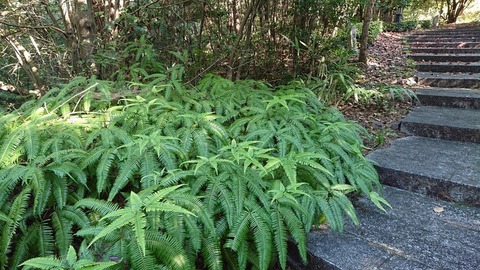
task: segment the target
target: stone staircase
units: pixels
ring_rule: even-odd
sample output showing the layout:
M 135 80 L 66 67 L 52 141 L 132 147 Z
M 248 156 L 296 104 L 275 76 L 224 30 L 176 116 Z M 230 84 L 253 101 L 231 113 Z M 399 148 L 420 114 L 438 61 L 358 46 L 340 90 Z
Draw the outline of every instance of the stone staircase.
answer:
M 385 190 L 384 195 L 394 208 L 385 213 L 379 210 L 366 199 L 361 198 L 357 204 L 360 227 L 348 223 L 343 234 L 325 230 L 317 230 L 310 233 L 308 248 L 310 259 L 308 265 L 293 263 L 292 268 L 307 269 L 480 269 L 480 27 L 457 27 L 456 28 L 417 32 L 407 37 L 410 45 L 411 58 L 416 60 L 418 82 L 426 88 L 419 88 L 416 92 L 422 104 L 410 112 L 401 122 L 400 129 L 410 135 L 392 142 L 389 147 L 375 151 L 368 156 L 375 163 Z M 292 252 L 292 262 L 299 261 Z

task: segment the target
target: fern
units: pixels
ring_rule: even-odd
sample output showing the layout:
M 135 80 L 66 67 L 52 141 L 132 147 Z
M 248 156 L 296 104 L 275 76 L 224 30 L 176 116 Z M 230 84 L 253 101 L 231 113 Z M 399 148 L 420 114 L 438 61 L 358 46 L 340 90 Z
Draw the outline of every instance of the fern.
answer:
M 132 268 L 189 269 L 268 269 L 277 264 L 286 269 L 288 238 L 296 244 L 302 259 L 306 261 L 306 237 L 312 225 L 327 221 L 333 229 L 342 230 L 345 216 L 358 222 L 349 194 L 365 193 L 380 210 L 389 205 L 381 196 L 381 188 L 374 168 L 362 154 L 361 128 L 345 120 L 337 110 L 324 106 L 313 92 L 300 81 L 277 87 L 251 80 L 233 82 L 214 75 L 206 75 L 196 87 L 181 84 L 184 68 L 178 65 L 168 68 L 156 65 L 151 60 L 141 58 L 128 72 L 143 75 L 131 83 L 136 92 L 122 92 L 122 100 L 109 100 L 114 82 L 81 77 L 51 90 L 36 102 L 28 102 L 15 114 L 0 116 L 0 222 L 2 229 L 0 244 L 0 268 L 17 268 L 23 263 L 24 268 L 72 267 L 82 269 L 101 269 L 115 265 L 115 262 L 95 263 L 94 261 L 121 261 L 122 267 Z M 348 78 L 339 76 L 334 80 L 348 88 Z M 154 54 L 148 46 L 140 49 L 141 53 Z

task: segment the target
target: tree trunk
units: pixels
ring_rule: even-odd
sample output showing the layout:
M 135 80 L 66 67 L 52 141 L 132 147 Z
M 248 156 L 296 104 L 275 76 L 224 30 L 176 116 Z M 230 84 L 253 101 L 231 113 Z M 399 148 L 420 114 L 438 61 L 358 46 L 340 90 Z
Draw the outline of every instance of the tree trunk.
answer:
M 446 0 L 447 6 L 447 23 L 456 23 L 457 20 L 459 16 L 463 14 L 464 10 L 474 1 L 472 0 Z
M 368 43 L 368 35 L 370 22 L 372 18 L 373 9 L 375 4 L 375 0 L 369 0 L 366 7 L 365 8 L 363 24 L 360 42 L 359 62 L 365 63 L 366 65 L 367 61 L 367 52 L 366 54 Z
M 31 54 L 13 37 L 4 36 L 3 38 L 6 40 L 14 51 L 17 58 L 18 62 L 25 72 L 33 84 L 35 89 L 35 90 L 39 91 L 38 95 L 45 91 L 44 87 L 44 83 L 41 78 L 39 74 L 38 69 L 33 61 Z

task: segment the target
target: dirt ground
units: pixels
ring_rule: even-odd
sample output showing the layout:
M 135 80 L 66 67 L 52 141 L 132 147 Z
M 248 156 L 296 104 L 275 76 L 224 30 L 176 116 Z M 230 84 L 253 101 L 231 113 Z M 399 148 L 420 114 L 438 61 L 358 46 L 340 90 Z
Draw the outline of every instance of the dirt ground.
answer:
M 367 89 L 372 89 L 377 90 L 383 87 L 394 86 L 394 87 L 410 89 L 416 84 L 413 74 L 413 66 L 411 61 L 407 59 L 407 55 L 404 45 L 404 33 L 394 33 L 384 32 L 377 38 L 375 43 L 368 48 L 368 62 L 367 66 L 362 67 L 363 74 L 357 79 L 357 84 Z M 406 115 L 415 104 L 414 100 L 406 98 L 404 101 L 387 99 L 380 103 L 360 104 L 353 102 L 342 104 L 338 107 L 344 114 L 349 119 L 357 122 L 365 128 L 371 134 L 370 138 L 365 137 L 366 152 L 368 152 L 385 145 L 395 138 L 405 136 L 403 133 L 397 130 L 398 124 L 402 117 Z

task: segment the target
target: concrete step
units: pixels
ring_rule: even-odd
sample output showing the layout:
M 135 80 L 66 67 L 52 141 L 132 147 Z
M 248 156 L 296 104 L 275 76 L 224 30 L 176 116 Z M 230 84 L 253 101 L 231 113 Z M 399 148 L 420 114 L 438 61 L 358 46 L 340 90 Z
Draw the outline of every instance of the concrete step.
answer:
M 465 28 L 461 29 L 457 28 L 451 29 L 441 29 L 417 31 L 413 32 L 411 35 L 415 36 L 416 35 L 466 35 L 476 35 L 474 34 L 480 35 L 480 27 L 473 27 L 469 28 Z
M 421 106 L 412 110 L 401 122 L 400 127 L 401 131 L 411 135 L 466 142 L 480 143 L 480 110 L 441 107 L 433 106 Z M 480 157 L 480 150 L 478 154 Z
M 314 270 L 326 269 L 349 270 L 390 270 L 395 269 L 399 270 L 410 269 L 424 270 L 439 269 L 477 270 L 480 263 L 480 209 L 460 206 L 455 204 L 436 200 L 416 194 L 385 186 L 385 195 L 387 199 L 393 206 L 387 213 L 382 212 L 366 199 L 361 198 L 357 206 L 360 225 L 347 224 L 343 234 L 333 232 L 329 229 L 311 231 L 308 238 L 308 252 L 310 256 L 309 264 L 298 268 Z
M 408 55 L 408 57 L 416 61 L 423 62 L 421 61 L 430 62 L 428 61 L 435 62 L 480 62 L 480 53 L 475 54 L 461 54 L 439 53 L 433 54 L 429 53 L 412 53 Z M 480 52 L 480 48 L 479 51 Z
M 479 144 L 412 136 L 397 139 L 387 148 L 377 150 L 368 155 L 368 158 L 374 161 L 382 183 L 391 186 L 418 193 L 439 199 L 457 202 L 473 206 L 480 207 L 480 148 Z
M 450 33 L 440 32 L 421 33 L 417 33 L 411 34 L 405 38 L 409 39 L 413 39 L 430 38 L 449 38 L 453 39 L 458 38 L 472 38 L 470 37 L 479 38 L 480 36 L 480 31 L 473 31 L 469 32 Z
M 411 53 L 426 54 L 467 54 L 465 55 L 472 54 L 479 54 L 480 52 L 480 48 L 435 48 L 429 47 L 431 48 L 425 47 L 413 47 L 408 49 Z
M 439 48 L 480 48 L 480 42 L 465 42 L 451 41 L 449 42 L 410 42 L 409 45 L 412 48 L 418 47 Z
M 418 88 L 414 89 L 416 94 L 422 105 L 427 106 L 437 106 L 458 108 L 469 109 L 480 109 L 480 90 L 475 89 L 461 88 Z
M 446 42 L 450 42 L 453 40 L 456 42 L 480 42 L 480 38 L 478 36 L 474 37 L 470 37 L 466 36 L 467 37 L 425 37 L 417 38 L 419 37 L 411 38 L 407 38 L 408 43 L 414 43 L 433 42 L 439 42 L 443 43 Z
M 423 85 L 427 86 L 436 87 L 463 88 L 471 88 L 480 89 L 480 74 L 458 74 L 446 73 L 424 72 L 416 72 L 416 76 L 418 77 L 418 82 Z
M 451 72 L 474 73 L 480 73 L 480 63 L 466 63 L 462 62 L 440 63 L 433 63 L 419 62 L 415 64 L 415 69 L 420 72 L 437 72 L 444 73 Z

